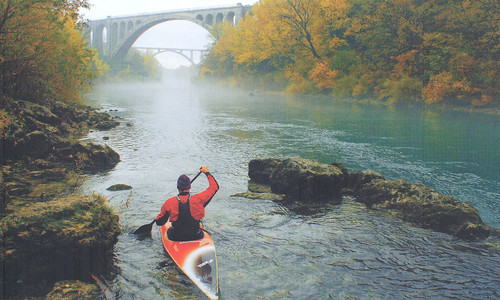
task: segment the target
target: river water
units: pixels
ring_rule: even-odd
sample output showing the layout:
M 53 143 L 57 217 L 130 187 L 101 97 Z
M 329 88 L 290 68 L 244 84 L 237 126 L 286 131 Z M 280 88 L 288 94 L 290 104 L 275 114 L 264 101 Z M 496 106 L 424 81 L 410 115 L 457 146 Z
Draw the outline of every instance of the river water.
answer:
M 101 84 L 88 96 L 87 103 L 99 106 L 122 119 L 122 125 L 112 131 L 91 133 L 88 138 L 112 146 L 121 156 L 121 161 L 112 171 L 88 176 L 82 190 L 106 195 L 115 211 L 119 213 L 123 231 L 116 246 L 116 270 L 105 276 L 120 299 L 204 299 L 200 292 L 174 265 L 162 247 L 159 227 L 153 227 L 152 239 L 137 239 L 131 232 L 154 219 L 166 198 L 176 195 L 176 179 L 183 173 L 193 177 L 201 165 L 207 165 L 221 187 L 208 207 L 204 223 L 213 236 L 217 249 L 222 299 L 393 299 L 416 298 L 461 299 L 498 299 L 500 295 L 500 250 L 486 242 L 470 243 L 449 236 L 410 226 L 401 221 L 370 210 L 346 197 L 340 206 L 330 206 L 311 215 L 297 214 L 272 201 L 244 199 L 230 196 L 247 190 L 248 161 L 255 158 L 300 156 L 327 163 L 340 162 L 351 171 L 372 168 L 390 179 L 403 178 L 410 182 L 420 182 L 441 192 L 470 203 L 478 209 L 482 218 L 491 226 L 500 227 L 500 123 L 498 117 L 465 112 L 428 110 L 420 107 L 404 106 L 391 107 L 336 101 L 321 97 L 290 97 L 199 85 L 179 76 L 167 76 L 162 82 Z M 131 191 L 108 192 L 105 188 L 118 183 L 134 186 Z M 203 175 L 193 183 L 192 192 L 202 191 L 209 185 Z

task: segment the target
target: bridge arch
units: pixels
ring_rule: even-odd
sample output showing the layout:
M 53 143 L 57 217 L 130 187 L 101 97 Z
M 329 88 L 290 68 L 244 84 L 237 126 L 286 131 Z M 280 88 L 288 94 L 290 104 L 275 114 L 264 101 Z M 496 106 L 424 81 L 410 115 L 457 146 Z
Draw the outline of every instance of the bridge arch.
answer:
M 148 53 L 152 54 L 154 56 L 164 53 L 168 52 L 178 54 L 187 59 L 191 64 L 196 65 L 196 63 L 194 60 L 194 54 L 195 52 L 199 52 L 200 57 L 202 57 L 205 50 L 197 49 L 186 49 L 166 48 L 144 47 L 134 47 L 134 49 L 139 50 L 145 50 L 147 54 Z M 190 56 L 187 55 L 186 52 L 190 54 Z
M 218 24 L 222 23 L 224 20 L 224 15 L 222 13 L 218 13 L 216 16 L 216 22 L 214 23 Z
M 215 8 L 179 10 L 161 13 L 142 14 L 134 16 L 118 17 L 114 18 L 110 17 L 106 19 L 91 21 L 88 24 L 88 29 L 84 33 L 90 41 L 89 44 L 96 48 L 103 56 L 110 56 L 119 59 L 123 59 L 136 40 L 147 30 L 161 23 L 176 20 L 183 20 L 192 22 L 208 30 L 214 25 L 224 21 L 228 21 L 235 25 L 251 10 L 251 6 L 247 5 L 237 4 L 238 5 Z M 105 30 L 106 35 L 102 34 Z
M 189 21 L 198 25 L 205 28 L 207 26 L 203 26 L 203 22 L 198 21 L 200 20 L 192 19 L 188 20 L 184 19 L 174 18 L 168 18 L 166 19 L 159 19 L 153 22 L 148 23 L 143 25 L 138 28 L 136 28 L 128 34 L 127 38 L 123 39 L 119 45 L 117 45 L 117 49 L 114 57 L 118 59 L 124 59 L 130 49 L 137 39 L 148 30 L 157 25 L 165 22 L 181 20 L 185 21 Z M 187 56 L 187 58 L 191 61 Z
M 213 23 L 213 16 L 212 14 L 208 14 L 205 18 L 205 23 L 211 26 Z
M 234 27 L 235 23 L 235 16 L 236 16 L 234 12 L 229 12 L 226 16 L 225 21 L 226 21 L 233 25 Z

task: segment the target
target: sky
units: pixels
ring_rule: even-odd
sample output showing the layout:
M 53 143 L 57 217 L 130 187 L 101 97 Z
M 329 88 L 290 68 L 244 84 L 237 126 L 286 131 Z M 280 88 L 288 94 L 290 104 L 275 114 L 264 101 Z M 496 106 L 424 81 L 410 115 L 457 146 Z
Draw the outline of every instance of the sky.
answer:
M 88 0 L 91 5 L 90 10 L 82 10 L 81 13 L 85 18 L 91 20 L 104 19 L 108 16 L 119 16 L 141 14 L 153 12 L 159 12 L 189 8 L 204 8 L 233 5 L 240 3 L 244 5 L 250 5 L 255 4 L 258 0 L 147 0 L 135 0 L 131 1 L 117 0 Z M 204 49 L 208 47 L 212 41 L 208 32 L 204 29 L 196 24 L 186 21 L 169 21 L 158 25 L 145 32 L 136 42 L 133 46 L 154 47 Z M 155 56 L 164 67 L 172 69 L 181 66 L 190 66 L 190 62 L 178 54 L 172 53 L 166 53 Z M 195 61 L 200 60 L 195 55 Z

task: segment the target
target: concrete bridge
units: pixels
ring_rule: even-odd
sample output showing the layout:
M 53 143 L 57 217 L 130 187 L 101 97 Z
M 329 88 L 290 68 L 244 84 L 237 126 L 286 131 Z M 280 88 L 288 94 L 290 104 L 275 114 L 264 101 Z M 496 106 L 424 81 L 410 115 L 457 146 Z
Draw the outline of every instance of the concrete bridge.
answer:
M 210 30 L 214 24 L 218 24 L 224 22 L 228 22 L 234 26 L 245 17 L 246 13 L 251 10 L 251 5 L 243 5 L 239 3 L 237 5 L 231 6 L 203 8 L 176 10 L 158 13 L 149 13 L 117 17 L 109 17 L 105 19 L 89 21 L 87 29 L 84 32 L 90 45 L 97 49 L 101 55 L 112 57 L 116 59 L 123 59 L 136 40 L 147 30 L 156 25 L 167 21 L 178 20 L 186 20 L 195 23 L 208 30 Z
M 199 56 L 200 60 L 201 58 L 207 50 L 201 49 L 176 48 L 172 48 L 152 47 L 132 47 L 137 50 L 141 50 L 151 54 L 154 56 L 163 53 L 167 52 L 171 52 L 176 53 L 182 56 L 188 60 L 194 65 L 196 64 L 194 54 L 199 52 Z

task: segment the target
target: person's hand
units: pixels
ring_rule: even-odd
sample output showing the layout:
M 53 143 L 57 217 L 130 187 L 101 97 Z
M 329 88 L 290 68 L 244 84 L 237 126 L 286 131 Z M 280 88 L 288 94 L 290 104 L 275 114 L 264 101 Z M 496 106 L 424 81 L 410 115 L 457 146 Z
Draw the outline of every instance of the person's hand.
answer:
M 209 171 L 208 167 L 204 166 L 202 166 L 201 168 L 200 166 L 200 171 L 204 173 L 210 172 Z

